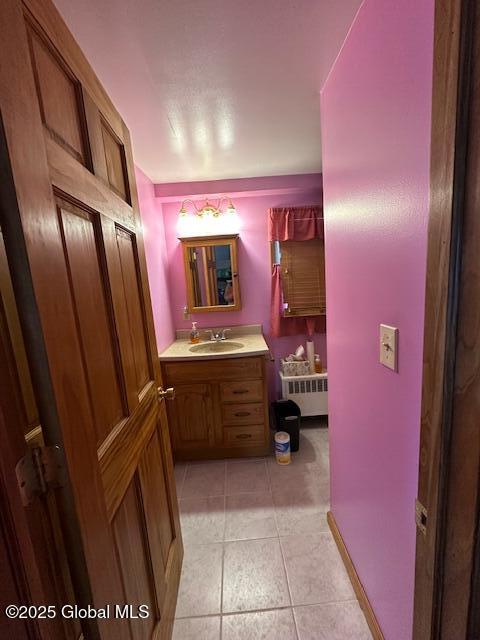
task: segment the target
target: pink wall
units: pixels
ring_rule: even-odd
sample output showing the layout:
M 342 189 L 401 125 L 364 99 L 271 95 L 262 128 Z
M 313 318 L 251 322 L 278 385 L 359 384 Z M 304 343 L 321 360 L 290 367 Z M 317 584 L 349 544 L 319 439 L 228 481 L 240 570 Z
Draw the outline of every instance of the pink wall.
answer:
M 321 202 L 321 175 L 317 174 L 306 182 L 304 176 L 284 177 L 283 186 L 275 176 L 274 189 L 267 189 L 269 184 L 261 182 L 261 192 L 269 195 L 257 195 L 256 186 L 256 179 L 252 179 L 253 190 L 246 191 L 250 179 L 242 179 L 242 188 L 237 184 L 235 204 L 241 223 L 239 246 L 239 267 L 242 302 L 242 310 L 238 312 L 197 314 L 189 320 L 183 319 L 183 309 L 186 303 L 186 295 L 181 246 L 177 238 L 177 221 L 180 202 L 163 202 L 162 206 L 164 218 L 168 265 L 168 280 L 173 323 L 176 328 L 187 328 L 191 326 L 191 320 L 197 320 L 199 327 L 226 326 L 242 324 L 262 324 L 265 336 L 277 363 L 277 367 L 270 369 L 271 388 L 280 389 L 276 374 L 279 359 L 290 353 L 301 343 L 305 342 L 306 336 L 278 338 L 269 337 L 270 307 L 270 249 L 267 237 L 267 208 L 276 206 L 297 205 Z M 325 335 L 317 335 L 315 339 L 317 351 L 326 362 Z M 215 182 L 215 187 L 221 193 L 226 191 L 219 184 Z M 190 193 L 197 190 L 190 184 L 185 186 Z M 202 182 L 203 192 L 209 193 L 208 185 Z
M 165 237 L 161 203 L 155 198 L 154 185 L 140 169 L 136 167 L 135 171 L 138 193 L 139 205 L 144 231 L 144 239 L 148 273 L 158 350 L 161 351 L 169 345 L 174 339 L 174 329 L 172 321 L 168 291 Z
M 387 640 L 411 639 L 414 580 L 415 542 L 414 504 L 417 490 L 427 216 L 428 205 L 434 0 L 365 0 L 322 92 L 321 102 L 328 309 L 328 340 L 332 510 L 356 568 Z M 399 327 L 399 370 L 397 374 L 378 364 L 380 322 Z

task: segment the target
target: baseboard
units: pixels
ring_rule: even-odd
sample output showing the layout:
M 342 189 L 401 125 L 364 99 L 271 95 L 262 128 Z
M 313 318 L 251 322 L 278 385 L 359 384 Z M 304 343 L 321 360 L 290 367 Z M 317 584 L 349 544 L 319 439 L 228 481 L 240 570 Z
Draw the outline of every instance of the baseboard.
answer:
M 346 546 L 344 542 L 332 512 L 330 510 L 327 514 L 327 520 L 348 574 L 359 603 L 365 616 L 368 625 L 372 634 L 374 640 L 385 640 L 382 632 L 375 615 L 359 577 L 353 564 Z

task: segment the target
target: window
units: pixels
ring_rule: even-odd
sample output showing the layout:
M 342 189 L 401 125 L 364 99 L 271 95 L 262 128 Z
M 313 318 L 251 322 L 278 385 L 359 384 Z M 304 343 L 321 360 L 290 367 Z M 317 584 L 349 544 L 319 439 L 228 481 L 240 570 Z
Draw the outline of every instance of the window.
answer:
M 298 241 L 292 240 L 275 242 L 275 256 L 280 264 L 281 270 L 283 297 L 286 316 L 309 316 L 324 315 L 326 311 L 325 274 L 324 240 L 316 238 L 316 239 Z

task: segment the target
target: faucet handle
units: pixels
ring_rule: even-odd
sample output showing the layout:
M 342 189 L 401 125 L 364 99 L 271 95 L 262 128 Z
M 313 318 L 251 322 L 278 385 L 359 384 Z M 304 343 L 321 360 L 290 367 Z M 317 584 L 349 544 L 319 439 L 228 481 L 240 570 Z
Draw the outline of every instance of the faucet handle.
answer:
M 221 334 L 221 339 L 224 340 L 226 339 L 225 333 L 232 330 L 229 328 L 224 328 L 226 329 L 222 329 Z
M 214 333 L 212 329 L 209 329 L 205 330 L 205 333 L 210 335 L 210 339 L 212 342 L 215 338 L 214 337 Z

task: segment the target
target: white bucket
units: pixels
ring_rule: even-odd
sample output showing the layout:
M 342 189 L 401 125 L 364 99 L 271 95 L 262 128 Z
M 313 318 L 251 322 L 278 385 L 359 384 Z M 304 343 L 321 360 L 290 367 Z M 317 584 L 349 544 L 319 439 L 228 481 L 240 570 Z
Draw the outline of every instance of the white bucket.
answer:
M 275 451 L 277 463 L 284 465 L 290 464 L 291 460 L 290 441 L 290 437 L 288 433 L 280 431 L 275 434 Z

